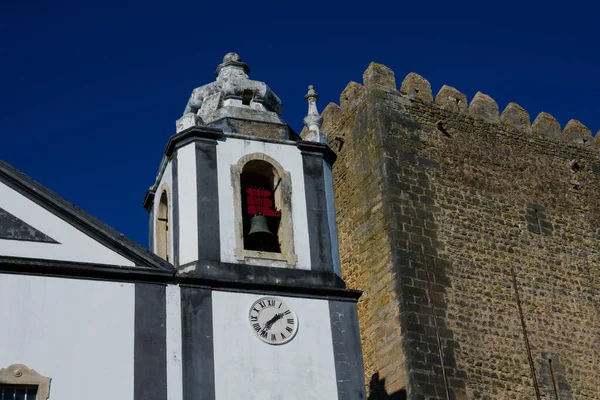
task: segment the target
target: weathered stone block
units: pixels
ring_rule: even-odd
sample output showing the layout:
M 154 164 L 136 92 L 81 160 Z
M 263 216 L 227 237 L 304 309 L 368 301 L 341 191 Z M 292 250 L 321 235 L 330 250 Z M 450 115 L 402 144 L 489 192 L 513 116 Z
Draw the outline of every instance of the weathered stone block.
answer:
M 325 134 L 327 136 L 329 132 L 331 132 L 333 128 L 334 124 L 339 122 L 343 115 L 343 112 L 340 106 L 339 106 L 334 103 L 329 103 L 322 112 L 323 122 L 321 129 Z M 328 138 L 331 143 L 331 140 L 328 136 Z
M 560 123 L 551 115 L 545 112 L 541 112 L 534 121 L 532 125 L 532 129 L 533 133 L 545 136 L 559 138 L 561 135 Z
M 396 85 L 394 73 L 391 69 L 384 65 L 372 62 L 363 74 L 363 83 L 366 88 L 380 86 L 390 89 L 396 90 Z
M 199 115 L 188 113 L 183 115 L 180 119 L 176 121 L 176 132 L 180 132 L 191 127 L 202 126 L 203 122 Z
M 433 100 L 432 92 L 430 83 L 426 79 L 419 75 L 413 72 L 411 72 L 406 76 L 401 85 L 400 92 L 407 95 L 412 98 L 420 99 L 420 100 L 428 102 L 432 102 Z
M 356 82 L 351 81 L 346 87 L 342 93 L 340 97 L 340 105 L 343 110 L 347 110 L 351 108 L 359 102 L 365 93 L 365 87 Z
M 506 107 L 500 117 L 500 121 L 515 128 L 524 130 L 525 131 L 531 131 L 531 125 L 529 113 L 522 107 L 516 103 L 510 102 Z
M 477 117 L 492 121 L 498 121 L 499 117 L 499 109 L 496 101 L 489 96 L 481 92 L 477 92 L 470 104 L 469 109 L 470 114 Z
M 568 142 L 576 144 L 587 145 L 591 144 L 592 140 L 592 131 L 579 121 L 573 119 L 568 122 L 563 131 L 563 133 Z
M 465 95 L 453 87 L 443 85 L 438 93 L 435 98 L 435 103 L 441 106 L 442 108 L 458 112 L 467 112 L 468 108 L 468 104 L 466 95 Z

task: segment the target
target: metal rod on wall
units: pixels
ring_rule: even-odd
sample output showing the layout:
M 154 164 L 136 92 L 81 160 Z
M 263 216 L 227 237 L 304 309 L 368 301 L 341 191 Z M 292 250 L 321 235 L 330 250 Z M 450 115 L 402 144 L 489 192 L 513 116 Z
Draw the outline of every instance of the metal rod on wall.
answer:
M 536 374 L 536 372 L 532 356 L 524 317 L 517 283 L 516 274 L 514 269 L 511 265 L 511 270 L 514 289 L 520 318 L 522 327 L 523 335 L 527 353 L 528 359 L 530 366 L 532 378 L 537 400 L 541 400 L 540 392 Z

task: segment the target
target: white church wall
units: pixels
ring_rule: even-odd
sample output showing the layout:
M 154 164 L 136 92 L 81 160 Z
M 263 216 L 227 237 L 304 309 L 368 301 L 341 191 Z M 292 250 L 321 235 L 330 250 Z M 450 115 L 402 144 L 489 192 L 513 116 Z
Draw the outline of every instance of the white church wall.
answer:
M 133 399 L 134 383 L 134 284 L 124 283 L 41 277 L 21 275 L 0 274 L 0 313 L 3 329 L 0 329 L 0 368 L 17 363 L 21 363 L 43 375 L 51 378 L 50 400 L 78 400 Z
M 280 345 L 272 345 L 262 342 L 255 336 L 248 321 L 248 313 L 251 306 L 261 295 L 213 291 L 212 304 L 213 325 L 216 332 L 214 339 L 215 391 L 217 400 L 243 399 L 248 400 L 280 399 L 293 400 L 338 399 L 328 301 L 279 296 L 296 314 L 299 326 L 296 336 L 288 343 Z
M 198 259 L 198 240 L 197 195 L 196 172 L 196 156 L 195 145 L 193 143 L 181 148 L 177 152 L 177 161 L 179 212 L 179 266 L 194 261 Z
M 0 255 L 7 256 L 44 259 L 129 266 L 133 267 L 134 263 L 103 245 L 60 218 L 14 190 L 0 181 L 0 207 L 60 243 L 51 243 L 35 242 L 0 239 Z
M 166 330 L 167 380 L 167 400 L 183 400 L 182 375 L 182 330 L 181 307 L 181 294 L 179 285 L 167 285 L 166 290 Z
M 296 268 L 305 269 L 310 269 L 310 252 L 308 236 L 307 217 L 302 157 L 296 146 L 231 138 L 218 142 L 217 151 L 218 169 L 219 215 L 221 250 L 221 262 L 239 263 L 234 254 L 236 236 L 234 216 L 234 197 L 231 173 L 231 166 L 236 164 L 242 156 L 253 153 L 263 153 L 276 160 L 291 175 L 292 189 L 292 220 L 294 240 L 294 249 L 297 256 Z

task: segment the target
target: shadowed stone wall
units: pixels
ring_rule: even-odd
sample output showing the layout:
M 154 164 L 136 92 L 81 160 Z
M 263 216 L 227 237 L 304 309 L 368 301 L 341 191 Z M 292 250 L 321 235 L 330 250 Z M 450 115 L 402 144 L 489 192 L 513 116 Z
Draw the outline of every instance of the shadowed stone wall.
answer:
M 359 306 L 367 382 L 379 381 L 381 395 L 372 392 L 370 399 L 386 399 L 398 392 L 410 399 L 600 399 L 600 229 L 598 144 L 593 141 L 590 130 L 572 119 L 563 130 L 552 116 L 542 112 L 531 125 L 528 112 L 511 102 L 501 115 L 495 100 L 479 92 L 468 106 L 466 96 L 447 85 L 433 98 L 429 82 L 414 73 L 408 75 L 397 92 L 393 71 L 382 65 L 372 63 L 363 76 L 364 84 L 350 83 L 340 97 L 340 107 L 330 103 L 324 111 L 324 131 L 339 157 L 334 169 L 337 215 L 344 278 L 350 286 L 366 291 Z

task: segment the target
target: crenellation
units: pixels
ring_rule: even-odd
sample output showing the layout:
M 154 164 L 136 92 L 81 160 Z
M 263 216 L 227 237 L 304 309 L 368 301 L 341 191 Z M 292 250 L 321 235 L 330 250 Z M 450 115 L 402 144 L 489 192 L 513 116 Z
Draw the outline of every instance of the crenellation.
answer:
M 326 135 L 333 130 L 333 124 L 339 120 L 343 114 L 343 111 L 341 107 L 334 103 L 330 102 L 324 109 L 321 114 L 323 118 L 323 124 L 321 129 Z
M 554 138 L 561 138 L 561 130 L 560 123 L 551 115 L 545 112 L 541 112 L 534 121 L 532 125 L 532 129 L 533 133 L 543 136 Z
M 521 129 L 525 131 L 531 132 L 531 126 L 529 113 L 522 107 L 518 103 L 510 102 L 506 107 L 502 113 L 500 117 L 500 121 L 517 129 Z
M 371 62 L 368 68 L 363 74 L 363 82 L 365 87 L 380 86 L 387 88 L 387 89 L 396 90 L 396 86 L 395 77 L 393 70 L 382 64 Z
M 357 104 L 360 99 L 364 96 L 365 92 L 365 87 L 357 82 L 350 81 L 340 96 L 340 107 L 345 111 L 352 108 L 353 106 Z
M 489 96 L 481 92 L 477 92 L 471 102 L 469 106 L 469 111 L 471 115 L 479 117 L 483 119 L 495 122 L 499 120 L 499 108 L 495 100 Z
M 429 81 L 418 74 L 411 72 L 405 78 L 402 83 L 400 90 L 401 93 L 409 96 L 410 98 L 415 99 L 415 98 L 426 102 L 433 102 L 432 90 Z
M 353 99 L 352 108 L 332 112 L 330 118 L 339 118 L 339 122 L 326 122 L 347 142 L 334 167 L 336 204 L 344 275 L 352 275 L 351 283 L 365 290 L 360 312 L 367 381 L 371 381 L 371 398 L 444 399 L 502 399 L 529 400 L 536 397 L 531 374 L 533 364 L 541 389 L 553 394 L 553 378 L 562 389 L 559 398 L 598 398 L 600 366 L 588 352 L 597 341 L 597 308 L 598 270 L 589 268 L 600 260 L 597 242 L 600 222 L 600 207 L 594 199 L 600 190 L 600 164 L 596 150 L 600 145 L 600 137 L 594 137 L 592 147 L 573 146 L 573 140 L 588 144 L 592 133 L 579 122 L 570 121 L 562 132 L 560 123 L 548 113 L 540 113 L 532 124 L 528 111 L 516 103 L 508 103 L 501 115 L 494 99 L 478 92 L 467 109 L 467 97 L 450 86 L 442 86 L 433 102 L 425 101 L 415 87 L 423 83 L 416 74 L 409 74 L 398 92 L 360 87 L 370 93 Z M 521 319 L 525 320 L 529 342 L 524 343 Z M 521 305 L 518 309 L 514 290 L 518 289 Z M 526 346 L 530 348 L 533 360 L 527 358 Z
M 455 88 L 444 84 L 438 93 L 435 98 L 435 103 L 441 107 L 448 110 L 458 112 L 462 112 L 466 113 L 468 110 L 468 103 L 466 95 L 462 93 Z
M 578 120 L 571 119 L 566 125 L 563 130 L 563 134 L 567 141 L 571 143 L 583 145 L 587 145 L 591 144 L 592 140 L 592 134 L 591 130 L 584 125 Z

